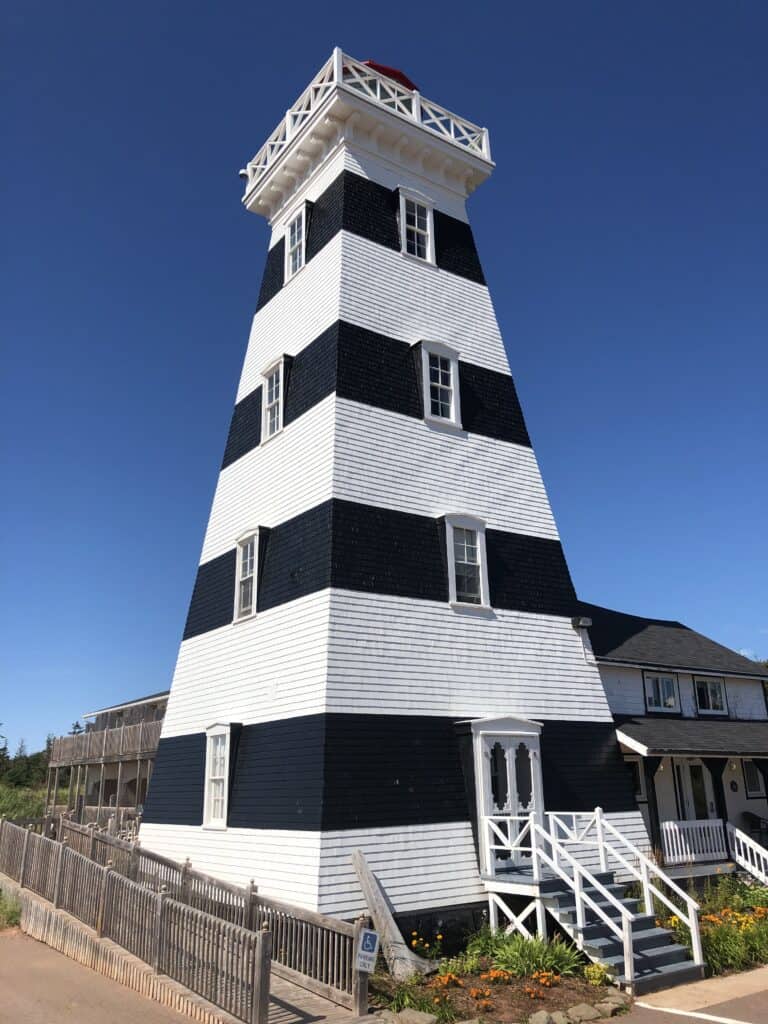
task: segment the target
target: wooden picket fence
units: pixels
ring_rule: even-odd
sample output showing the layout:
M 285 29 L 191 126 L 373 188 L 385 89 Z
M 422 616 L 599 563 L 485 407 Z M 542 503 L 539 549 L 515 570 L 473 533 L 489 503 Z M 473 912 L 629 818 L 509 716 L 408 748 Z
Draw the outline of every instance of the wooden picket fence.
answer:
M 267 1024 L 272 936 L 267 929 L 256 931 L 232 923 L 170 898 L 164 886 L 156 891 L 119 873 L 109 861 L 104 866 L 63 842 L 53 841 L 33 831 L 0 819 L 0 871 L 93 929 L 99 937 L 107 937 L 134 955 L 238 1019 L 253 1024 Z
M 253 883 L 248 887 L 236 886 L 193 869 L 189 861 L 182 864 L 142 848 L 139 843 L 132 843 L 62 818 L 58 836 L 72 849 L 100 865 L 110 861 L 115 872 L 155 892 L 163 890 L 175 901 L 250 931 L 269 930 L 272 935 L 272 970 L 275 974 L 349 1009 L 361 1017 L 368 1012 L 368 975 L 356 968 L 356 956 L 360 931 L 369 924 L 368 918 L 361 918 L 354 924 L 261 895 Z

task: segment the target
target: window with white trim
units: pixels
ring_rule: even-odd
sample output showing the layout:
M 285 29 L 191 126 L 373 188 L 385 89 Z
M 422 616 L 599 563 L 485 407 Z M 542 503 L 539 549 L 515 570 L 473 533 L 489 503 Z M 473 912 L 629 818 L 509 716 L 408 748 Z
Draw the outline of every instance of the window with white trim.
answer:
M 668 674 L 644 673 L 646 704 L 648 710 L 663 712 L 679 712 L 678 690 L 675 676 Z
M 753 760 L 749 759 L 744 759 L 742 763 L 744 775 L 746 795 L 750 798 L 757 798 L 766 796 L 764 780 L 762 775 Z
M 629 766 L 632 772 L 636 800 L 642 802 L 646 802 L 647 798 L 644 773 L 640 758 L 630 757 L 625 757 L 625 761 Z
M 216 724 L 206 729 L 206 754 L 204 812 L 203 826 L 214 828 L 226 828 L 227 818 L 229 768 L 230 725 Z
M 698 712 L 703 715 L 723 715 L 727 713 L 724 682 L 720 679 L 710 679 L 694 678 L 694 687 Z
M 472 607 L 489 607 L 488 577 L 486 559 L 485 526 L 483 521 L 471 516 L 451 515 L 446 517 L 446 537 L 449 572 L 449 600 L 452 605 Z
M 262 443 L 281 431 L 283 424 L 283 399 L 284 371 L 283 360 L 281 360 L 269 368 L 263 375 L 263 390 L 262 394 L 263 408 Z
M 401 248 L 402 252 L 427 262 L 435 263 L 434 250 L 434 240 L 433 211 L 431 205 L 415 195 L 411 195 L 400 189 L 400 220 Z
M 303 206 L 293 219 L 286 226 L 285 240 L 285 278 L 286 282 L 304 266 L 305 260 L 305 210 Z
M 422 375 L 424 411 L 426 419 L 461 427 L 458 352 L 441 343 L 424 341 L 422 345 Z
M 256 610 L 256 580 L 258 533 L 256 532 L 239 540 L 237 547 L 237 580 L 236 603 L 236 618 L 240 619 L 252 616 Z

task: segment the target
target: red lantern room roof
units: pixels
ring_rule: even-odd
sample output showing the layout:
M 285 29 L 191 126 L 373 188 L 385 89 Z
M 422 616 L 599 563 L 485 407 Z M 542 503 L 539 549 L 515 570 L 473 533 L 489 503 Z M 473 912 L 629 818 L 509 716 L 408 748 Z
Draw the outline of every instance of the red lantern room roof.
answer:
M 399 70 L 376 62 L 372 60 L 366 60 L 362 62 L 375 71 L 392 79 L 400 84 L 408 90 L 418 91 L 418 88 L 412 80 L 403 72 Z

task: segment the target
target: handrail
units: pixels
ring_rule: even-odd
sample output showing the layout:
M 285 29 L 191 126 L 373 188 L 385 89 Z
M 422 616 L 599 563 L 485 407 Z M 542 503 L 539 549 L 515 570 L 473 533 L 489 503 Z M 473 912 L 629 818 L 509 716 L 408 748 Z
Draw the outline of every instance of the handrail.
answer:
M 768 850 L 746 833 L 727 822 L 726 829 L 731 855 L 738 864 L 760 881 L 764 885 L 768 886 Z
M 654 897 L 671 910 L 688 928 L 691 934 L 691 942 L 694 961 L 699 966 L 704 964 L 698 916 L 700 905 L 668 876 L 657 864 L 626 838 L 604 815 L 602 808 L 596 807 L 586 826 L 577 838 L 575 824 L 571 830 L 557 813 L 549 815 L 551 822 L 556 822 L 565 831 L 571 833 L 567 842 L 597 847 L 603 865 L 607 866 L 610 855 L 632 876 L 641 883 L 646 914 L 654 914 Z M 668 897 L 666 893 L 650 881 L 651 874 L 683 901 L 687 908 L 687 914 Z M 615 838 L 639 864 L 639 868 L 606 839 L 606 833 Z M 586 837 L 593 823 L 596 829 L 595 839 L 590 841 Z

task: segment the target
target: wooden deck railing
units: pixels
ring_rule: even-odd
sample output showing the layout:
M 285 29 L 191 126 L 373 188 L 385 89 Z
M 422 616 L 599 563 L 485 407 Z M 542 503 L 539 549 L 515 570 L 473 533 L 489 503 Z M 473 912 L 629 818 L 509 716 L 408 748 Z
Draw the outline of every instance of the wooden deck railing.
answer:
M 354 924 L 260 895 L 255 886 L 240 887 L 194 870 L 189 861 L 183 864 L 144 849 L 140 844 L 128 842 L 63 819 L 60 825 L 60 836 L 70 848 L 104 866 L 111 860 L 114 871 L 152 891 L 165 891 L 169 897 L 195 910 L 214 916 L 223 921 L 255 931 L 267 927 L 273 935 L 272 968 L 275 974 L 322 996 L 363 1016 L 368 1010 L 367 974 L 357 971 L 355 960 L 360 931 L 368 922 L 363 918 Z
M 98 936 L 108 937 L 133 954 L 247 1024 L 267 1024 L 272 936 L 266 929 L 255 931 L 171 899 L 163 886 L 158 892 L 121 874 L 111 862 L 104 866 L 63 842 L 57 842 L 9 822 L 0 820 L 0 871 L 94 929 Z
M 98 731 L 88 731 L 74 735 L 57 737 L 53 742 L 49 764 L 50 768 L 73 764 L 120 758 L 118 757 L 154 753 L 158 746 L 162 725 L 162 721 L 152 721 Z

